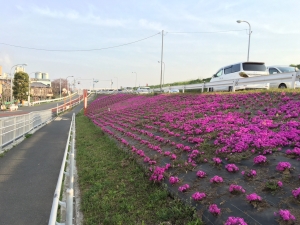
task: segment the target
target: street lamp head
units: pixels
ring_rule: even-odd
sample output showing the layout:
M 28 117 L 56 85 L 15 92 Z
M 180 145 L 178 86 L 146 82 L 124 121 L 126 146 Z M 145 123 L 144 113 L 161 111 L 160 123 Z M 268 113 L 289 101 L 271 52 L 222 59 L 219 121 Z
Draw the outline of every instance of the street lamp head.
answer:
M 244 22 L 242 20 L 238 20 L 235 22 L 239 23 Z
M 28 65 L 25 63 L 21 65 L 26 66 Z

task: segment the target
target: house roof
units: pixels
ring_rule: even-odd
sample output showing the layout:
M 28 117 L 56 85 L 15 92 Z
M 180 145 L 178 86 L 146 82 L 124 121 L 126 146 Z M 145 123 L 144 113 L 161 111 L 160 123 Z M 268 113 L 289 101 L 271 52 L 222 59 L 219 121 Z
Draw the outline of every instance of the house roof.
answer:
M 34 87 L 45 88 L 49 88 L 49 86 L 44 84 L 40 82 L 34 82 L 30 84 L 30 87 Z

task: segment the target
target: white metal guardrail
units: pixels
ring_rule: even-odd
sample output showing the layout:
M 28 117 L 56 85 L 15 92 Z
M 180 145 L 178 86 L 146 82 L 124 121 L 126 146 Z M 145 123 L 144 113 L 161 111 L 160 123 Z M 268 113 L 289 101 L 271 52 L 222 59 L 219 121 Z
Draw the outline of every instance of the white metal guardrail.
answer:
M 36 111 L 26 114 L 15 116 L 8 117 L 4 117 L 0 119 L 0 149 L 9 144 L 12 143 L 18 139 L 25 136 L 25 134 L 29 133 L 29 132 L 38 127 L 41 126 L 49 121 L 53 119 L 53 113 L 49 110 L 44 110 L 42 111 Z
M 37 104 L 46 103 L 57 101 L 58 101 L 62 100 L 67 99 L 75 95 L 76 94 L 78 93 L 76 92 L 74 93 L 69 96 L 64 97 L 60 98 L 51 99 L 47 100 L 36 101 L 31 103 L 33 105 Z
M 162 88 L 165 92 L 171 89 L 180 89 L 184 91 L 184 90 L 191 89 L 202 89 L 202 92 L 204 92 L 204 89 L 207 88 L 207 92 L 209 88 L 215 88 L 227 86 L 228 87 L 232 87 L 232 91 L 235 91 L 236 87 L 239 86 L 245 85 L 260 84 L 288 82 L 291 82 L 291 88 L 294 89 L 296 88 L 295 82 L 300 80 L 300 71 L 292 73 L 272 74 L 274 75 L 261 76 L 245 78 L 231 80 L 227 80 L 215 82 L 202 83 L 196 84 L 186 85 L 182 85 L 166 87 Z M 160 91 L 160 87 L 153 90 L 156 91 Z
M 59 175 L 58 180 L 54 194 L 52 206 L 48 225 L 73 225 L 73 201 L 74 191 L 73 187 L 74 181 L 74 159 L 75 137 L 75 115 L 73 112 L 72 120 L 65 149 L 65 151 L 60 171 Z M 68 187 L 66 191 L 66 201 L 64 202 L 60 201 L 61 189 L 64 178 L 64 174 L 68 176 Z M 60 205 L 66 209 L 65 218 L 65 222 L 61 223 L 57 221 L 57 215 L 58 205 Z M 68 162 L 68 171 L 64 171 L 65 167 L 67 167 Z M 66 158 L 69 154 L 69 159 Z
M 7 145 L 13 143 L 20 138 L 25 136 L 25 135 L 38 127 L 43 125 L 52 120 L 56 116 L 61 113 L 79 104 L 83 100 L 83 96 L 80 96 L 76 99 L 71 100 L 64 103 L 64 104 L 51 109 L 39 111 L 35 111 L 27 114 L 21 114 L 23 115 L 4 117 L 0 118 L 0 150 Z

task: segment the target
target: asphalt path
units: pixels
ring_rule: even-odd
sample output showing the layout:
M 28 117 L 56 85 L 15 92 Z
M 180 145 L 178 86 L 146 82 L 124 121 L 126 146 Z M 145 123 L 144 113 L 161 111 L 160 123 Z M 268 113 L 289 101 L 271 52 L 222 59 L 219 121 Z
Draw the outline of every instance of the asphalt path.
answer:
M 66 102 L 70 101 L 70 97 L 65 100 L 57 101 L 53 102 L 38 104 L 33 105 L 35 106 L 23 106 L 18 108 L 18 110 L 14 111 L 10 111 L 8 110 L 4 111 L 0 111 L 0 117 L 5 117 L 18 115 L 25 114 L 29 113 L 33 111 L 38 111 L 50 109 L 62 105 Z M 76 94 L 72 96 L 71 95 L 71 100 L 74 99 L 78 98 L 79 96 L 80 95 Z
M 53 197 L 63 157 L 71 122 L 71 118 L 73 113 L 77 114 L 83 107 L 83 102 L 74 108 L 69 112 L 58 117 L 53 121 L 37 131 L 30 137 L 8 151 L 0 160 L 0 225 L 43 225 L 48 223 L 52 205 Z M 38 110 L 46 109 L 46 106 L 39 106 L 34 109 Z

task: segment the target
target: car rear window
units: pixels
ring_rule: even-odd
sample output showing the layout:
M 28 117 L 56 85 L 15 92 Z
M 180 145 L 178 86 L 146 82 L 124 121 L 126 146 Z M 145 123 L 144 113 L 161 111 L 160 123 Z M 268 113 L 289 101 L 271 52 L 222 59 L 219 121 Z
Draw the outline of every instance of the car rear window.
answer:
M 295 67 L 278 67 L 278 68 L 282 73 L 289 72 L 295 72 L 296 71 Z
M 243 70 L 246 71 L 266 71 L 266 66 L 264 64 L 260 63 L 243 63 Z

